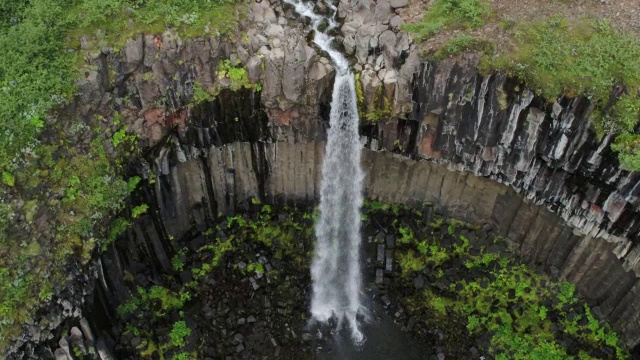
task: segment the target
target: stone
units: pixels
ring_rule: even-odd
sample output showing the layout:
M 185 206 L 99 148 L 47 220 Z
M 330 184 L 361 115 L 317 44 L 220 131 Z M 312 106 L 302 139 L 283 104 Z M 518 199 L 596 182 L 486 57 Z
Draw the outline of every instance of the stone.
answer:
M 404 23 L 404 21 L 400 16 L 396 15 L 390 19 L 389 25 L 394 28 L 397 28 Z
M 395 240 L 396 240 L 394 235 L 387 235 L 385 239 L 387 249 L 394 249 L 395 247 Z
M 59 348 L 55 350 L 54 355 L 55 356 L 55 360 L 68 360 L 67 354 L 66 353 L 63 349 Z
M 261 96 L 264 98 L 265 105 L 270 106 L 275 106 L 275 101 L 278 96 L 281 96 L 282 86 L 282 79 L 284 66 L 285 54 L 282 48 L 278 48 L 268 52 L 265 54 L 265 69 L 263 89 Z
M 392 10 L 390 4 L 388 0 L 377 0 L 374 12 L 374 17 L 376 21 L 381 22 L 387 21 L 392 12 Z
M 384 281 L 384 273 L 382 269 L 376 269 L 375 282 L 377 284 L 382 284 Z
M 82 331 L 82 333 L 88 344 L 93 344 L 95 340 L 91 328 L 87 319 L 83 317 L 80 321 L 80 327 Z
M 131 71 L 135 70 L 138 64 L 141 63 L 144 58 L 144 39 L 142 35 L 138 35 L 135 39 L 131 39 L 127 40 L 124 50 L 126 60 L 129 66 L 128 68 L 130 72 Z
M 287 74 L 282 78 L 282 92 L 285 98 L 295 103 L 299 101 L 303 93 L 305 75 L 306 71 L 304 64 L 307 59 L 306 40 L 299 37 L 297 41 L 291 41 L 287 42 L 284 63 L 284 67 L 283 74 Z M 281 107 L 282 111 L 287 109 Z
M 417 289 L 423 289 L 425 286 L 425 279 L 423 275 L 421 273 L 414 278 L 414 287 Z
M 393 261 L 394 263 L 393 254 L 394 254 L 393 250 L 386 250 L 385 253 L 385 272 L 388 273 L 392 273 L 393 271 Z
M 391 30 L 387 30 L 382 33 L 379 37 L 379 43 L 382 50 L 386 67 L 389 69 L 394 67 L 396 62 L 397 55 L 396 46 L 397 38 L 395 33 Z
M 385 245 L 383 244 L 378 244 L 377 247 L 377 254 L 376 261 L 380 263 L 383 263 L 385 259 Z
M 240 333 L 235 333 L 233 337 L 233 341 L 237 344 L 242 344 L 244 341 L 244 336 Z
M 406 326 L 407 331 L 413 331 L 413 327 L 414 328 L 417 321 L 417 319 L 415 316 L 411 316 L 408 321 L 407 325 Z
M 281 25 L 277 24 L 272 24 L 268 26 L 264 32 L 264 33 L 267 37 L 272 39 L 276 38 L 283 39 L 285 36 L 284 28 Z
M 84 344 L 83 334 L 79 328 L 75 326 L 71 328 L 69 337 L 73 346 L 79 348 L 83 354 L 87 354 L 87 350 Z
M 389 3 L 392 8 L 402 8 L 408 6 L 409 2 L 408 0 L 390 0 Z
M 96 350 L 98 354 L 100 360 L 118 360 L 111 353 L 102 339 L 99 339 L 96 345 Z
M 383 295 L 381 298 L 382 303 L 387 307 L 391 305 L 391 301 L 388 295 Z

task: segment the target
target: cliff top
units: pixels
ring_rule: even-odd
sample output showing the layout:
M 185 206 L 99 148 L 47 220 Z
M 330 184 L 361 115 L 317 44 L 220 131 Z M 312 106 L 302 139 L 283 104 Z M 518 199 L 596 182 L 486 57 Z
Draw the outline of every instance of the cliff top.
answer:
M 640 136 L 635 133 L 640 115 L 640 43 L 638 39 L 640 3 L 631 1 L 599 2 L 590 0 L 560 1 L 524 0 L 518 1 L 496 0 L 435 0 L 430 2 L 414 1 L 401 13 L 408 22 L 404 27 L 418 42 L 422 53 L 431 58 L 440 59 L 471 51 L 482 53 L 480 67 L 484 72 L 503 71 L 519 78 L 530 89 L 554 103 L 561 96 L 572 98 L 579 95 L 587 96 L 596 107 L 592 117 L 595 130 L 601 138 L 608 134 L 617 135 L 611 149 L 618 152 L 621 165 L 628 170 L 640 169 Z

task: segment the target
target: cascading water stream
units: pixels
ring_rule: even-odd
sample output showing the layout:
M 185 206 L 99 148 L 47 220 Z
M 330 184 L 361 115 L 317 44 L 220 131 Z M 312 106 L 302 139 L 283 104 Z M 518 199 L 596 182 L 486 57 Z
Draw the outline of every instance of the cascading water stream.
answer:
M 330 116 L 330 126 L 322 170 L 320 209 L 320 216 L 315 227 L 317 242 L 311 270 L 313 289 L 311 304 L 311 313 L 314 319 L 325 323 L 335 317 L 338 321 L 338 329 L 347 321 L 351 329 L 352 339 L 358 344 L 364 340 L 356 318 L 362 307 L 360 293 L 362 281 L 360 267 L 360 230 L 362 198 L 362 181 L 364 176 L 360 166 L 361 146 L 358 133 L 358 116 L 354 78 L 350 71 L 346 58 L 339 52 L 331 48 L 332 37 L 326 34 L 337 25 L 334 19 L 337 8 L 331 4 L 325 3 L 334 12 L 328 20 L 329 25 L 325 32 L 319 31 L 319 26 L 325 18 L 313 13 L 313 5 L 294 0 L 284 0 L 295 7 L 296 12 L 310 18 L 315 35 L 314 42 L 331 57 L 337 71 L 333 91 Z

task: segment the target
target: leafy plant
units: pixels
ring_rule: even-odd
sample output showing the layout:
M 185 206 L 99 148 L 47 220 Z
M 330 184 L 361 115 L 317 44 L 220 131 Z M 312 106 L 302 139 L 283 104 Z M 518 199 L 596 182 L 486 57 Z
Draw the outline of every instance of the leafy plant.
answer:
M 142 204 L 132 208 L 131 212 L 131 216 L 133 219 L 137 218 L 141 215 L 146 213 L 149 207 L 147 204 Z
M 187 325 L 185 321 L 177 321 L 173 326 L 169 334 L 170 341 L 169 342 L 169 346 L 177 348 L 183 348 L 186 344 L 185 338 L 190 335 L 192 331 Z
M 436 0 L 427 10 L 420 22 L 404 25 L 404 30 L 413 33 L 419 38 L 423 39 L 428 38 L 445 29 L 469 29 L 476 28 L 483 25 L 489 16 L 491 11 L 489 2 L 484 0 Z
M 233 91 L 241 90 L 242 88 L 255 89 L 255 85 L 251 84 L 249 80 L 248 72 L 244 67 L 238 66 L 233 66 L 230 60 L 224 60 L 219 63 L 218 74 L 218 78 L 228 78 L 230 82 L 229 88 Z

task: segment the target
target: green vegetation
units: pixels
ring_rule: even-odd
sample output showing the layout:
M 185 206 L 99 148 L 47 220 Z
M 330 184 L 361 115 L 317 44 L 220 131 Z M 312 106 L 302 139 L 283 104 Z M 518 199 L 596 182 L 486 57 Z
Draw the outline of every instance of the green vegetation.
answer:
M 631 35 L 623 35 L 614 30 L 607 21 L 597 20 L 589 22 L 572 23 L 562 18 L 553 18 L 540 22 L 528 22 L 516 25 L 513 31 L 516 50 L 503 53 L 490 63 L 493 68 L 505 69 L 522 79 L 538 93 L 552 100 L 560 94 L 585 94 L 597 105 L 595 129 L 601 136 L 606 133 L 619 134 L 612 149 L 618 152 L 621 165 L 628 170 L 640 170 L 640 160 L 638 144 L 633 133 L 640 117 L 640 99 L 637 94 L 640 84 L 640 42 Z M 617 100 L 613 106 L 609 105 L 611 91 L 617 85 L 622 85 L 627 90 Z
M 458 345 L 464 337 L 472 339 L 486 333 L 491 334 L 488 350 L 495 359 L 545 360 L 550 359 L 627 359 L 628 355 L 622 347 L 616 334 L 609 325 L 596 319 L 588 305 L 577 296 L 573 285 L 564 281 L 556 282 L 511 259 L 509 247 L 501 238 L 478 240 L 475 226 L 457 220 L 438 217 L 425 218 L 420 211 L 399 207 L 399 214 L 390 212 L 392 206 L 379 203 L 369 203 L 364 207 L 369 217 L 389 226 L 389 219 L 393 219 L 391 227 L 396 230 L 396 256 L 405 284 L 396 290 L 401 294 L 415 292 L 403 301 L 403 306 L 412 314 L 425 314 L 428 329 L 436 327 Z M 420 273 L 431 286 L 421 291 L 415 291 L 413 278 Z M 565 338 L 571 338 L 581 350 L 579 354 L 563 346 Z
M 640 169 L 640 134 L 623 133 L 616 137 L 615 142 L 611 146 L 614 151 L 618 152 L 619 160 L 623 167 L 630 170 L 635 170 Z
M 460 34 L 445 43 L 434 53 L 433 57 L 438 60 L 453 56 L 468 51 L 474 51 L 487 52 L 491 51 L 492 45 L 489 41 L 477 36 L 473 36 L 466 34 Z
M 414 33 L 417 38 L 424 39 L 429 38 L 440 31 L 446 29 L 472 29 L 483 25 L 488 18 L 491 11 L 489 2 L 485 0 L 437 0 L 427 9 L 421 22 L 404 25 L 403 29 L 409 32 Z
M 255 89 L 260 85 L 255 85 L 250 83 L 248 73 L 244 67 L 240 66 L 236 66 L 232 65 L 230 60 L 224 60 L 220 62 L 218 69 L 218 78 L 228 78 L 230 82 L 229 88 L 233 91 L 241 90 L 241 88 Z
M 249 89 L 258 92 L 262 90 L 262 84 L 260 83 L 254 84 L 250 82 L 247 70 L 240 64 L 232 64 L 230 60 L 223 60 L 218 65 L 217 75 L 219 79 L 228 79 L 228 88 L 232 91 L 237 91 L 243 89 Z M 205 102 L 213 101 L 218 95 L 222 89 L 220 85 L 207 88 L 198 82 L 194 82 L 193 89 L 192 104 L 196 105 Z
M 501 26 L 511 39 L 511 44 L 495 50 L 491 39 L 483 39 L 466 33 L 460 34 L 440 45 L 432 54 L 435 59 L 440 59 L 466 51 L 477 51 L 484 54 L 480 66 L 482 71 L 504 70 L 524 81 L 535 92 L 553 102 L 561 95 L 574 96 L 578 94 L 585 95 L 596 105 L 594 129 L 600 137 L 606 134 L 617 135 L 612 148 L 618 155 L 622 167 L 631 171 L 640 169 L 640 139 L 634 132 L 640 117 L 640 98 L 637 93 L 640 88 L 640 42 L 634 36 L 618 33 L 607 20 L 570 20 L 558 16 L 542 20 L 514 22 L 502 21 Z M 472 29 L 482 25 L 490 13 L 489 4 L 478 0 L 438 0 L 428 8 L 421 22 L 405 25 L 405 29 L 419 39 L 426 39 L 445 29 Z M 616 86 L 622 87 L 623 93 L 612 103 L 611 95 Z
M 355 73 L 354 76 L 355 85 L 357 100 L 357 106 L 359 114 L 359 118 L 366 124 L 375 124 L 381 120 L 385 120 L 390 121 L 393 114 L 392 100 L 387 98 L 384 94 L 384 87 L 380 86 L 371 104 L 366 104 L 365 102 L 363 85 L 361 81 L 361 73 Z
M 184 352 L 189 345 L 196 346 L 198 344 L 189 344 L 188 338 L 192 331 L 187 325 L 190 318 L 189 303 L 199 302 L 196 298 L 201 292 L 204 284 L 214 277 L 223 274 L 228 277 L 268 276 L 275 280 L 279 271 L 267 267 L 258 260 L 247 255 L 248 246 L 261 248 L 268 253 L 270 258 L 278 258 L 297 267 L 306 265 L 307 258 L 299 253 L 306 254 L 306 244 L 311 244 L 314 214 L 294 208 L 284 207 L 275 211 L 271 206 L 252 199 L 250 212 L 229 216 L 219 215 L 214 225 L 199 234 L 206 238 L 206 243 L 193 251 L 186 245 L 174 254 L 171 260 L 173 272 L 163 277 L 167 283 L 151 286 L 147 288 L 138 286 L 127 302 L 118 306 L 117 313 L 128 324 L 127 331 L 134 333 L 144 341 L 136 350 L 141 357 L 150 357 L 188 359 L 198 359 L 198 351 Z M 185 283 L 177 278 L 185 272 L 191 273 L 191 280 Z M 244 269 L 237 265 L 241 262 L 248 264 Z M 175 323 L 176 316 L 182 319 Z
M 117 174 L 123 174 L 127 160 L 137 156 L 139 138 L 127 131 L 127 124 L 120 124 L 120 114 L 105 109 L 105 114 L 79 119 L 61 110 L 77 94 L 76 81 L 81 72 L 88 74 L 95 69 L 84 65 L 84 57 L 106 46 L 118 52 L 129 38 L 142 33 L 158 35 L 158 41 L 175 42 L 175 35 L 185 38 L 205 33 L 223 34 L 235 28 L 243 10 L 234 6 L 234 0 L 162 0 L 152 2 L 137 0 L 15 0 L 0 3 L 0 45 L 3 49 L 0 66 L 0 172 L 2 179 L 0 186 L 0 354 L 20 332 L 24 323 L 68 281 L 64 269 L 69 259 L 83 263 L 89 260 L 94 249 L 104 249 L 128 228 L 131 220 L 126 215 L 109 224 L 113 216 L 124 211 L 126 198 L 136 187 L 140 179 L 128 183 Z M 143 205 L 132 209 L 132 218 L 142 214 L 148 209 Z M 162 34 L 167 26 L 176 31 Z M 119 126 L 115 132 L 110 125 Z
M 177 321 L 173 326 L 169 334 L 170 339 L 169 346 L 179 348 L 185 347 L 185 338 L 191 334 L 191 329 L 187 325 L 185 321 Z
M 425 302 L 436 313 L 442 314 L 443 303 L 448 302 L 455 313 L 468 319 L 468 329 L 472 335 L 486 330 L 492 333 L 491 350 L 497 359 L 573 359 L 556 341 L 555 334 L 549 330 L 551 317 L 562 326 L 562 332 L 579 337 L 587 343 L 597 348 L 605 345 L 615 348 L 619 359 L 623 359 L 627 357 L 618 343 L 617 335 L 608 327 L 601 327 L 585 304 L 586 315 L 572 313 L 572 317 L 567 316 L 566 308 L 577 303 L 572 285 L 565 283 L 549 286 L 549 281 L 540 277 L 523 265 L 513 265 L 493 254 L 484 254 L 477 257 L 466 255 L 473 267 L 486 271 L 486 275 L 475 281 L 462 280 L 450 285 L 450 290 L 445 297 L 431 293 L 425 293 Z M 585 315 L 590 319 L 588 325 L 581 325 L 580 321 Z M 548 309 L 544 304 L 554 304 Z M 593 327 L 589 332 L 583 330 Z
M 607 101 L 614 85 L 623 84 L 632 89 L 640 88 L 640 43 L 631 36 L 622 35 L 614 30 L 608 22 L 599 20 L 588 23 L 571 23 L 565 19 L 557 17 L 538 22 L 528 22 L 516 25 L 513 31 L 516 49 L 501 54 L 492 64 L 496 69 L 506 69 L 524 80 L 530 88 L 550 99 L 554 99 L 561 93 L 585 94 L 597 101 Z M 622 115 L 626 118 L 617 120 L 612 130 L 629 131 L 629 121 L 633 127 L 637 121 L 638 112 L 637 97 L 624 97 L 615 115 Z M 635 110 L 635 122 L 632 114 Z

